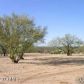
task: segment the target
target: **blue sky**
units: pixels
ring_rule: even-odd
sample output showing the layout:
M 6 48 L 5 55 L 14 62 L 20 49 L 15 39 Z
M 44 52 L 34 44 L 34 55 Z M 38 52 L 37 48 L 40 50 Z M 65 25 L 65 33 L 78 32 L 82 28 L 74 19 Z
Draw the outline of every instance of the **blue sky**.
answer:
M 0 15 L 9 15 L 14 12 L 17 14 L 23 14 L 28 15 L 32 17 L 34 17 L 35 21 L 37 25 L 47 26 L 48 27 L 47 31 L 48 33 L 45 38 L 46 39 L 45 41 L 47 42 L 54 38 L 58 36 L 63 36 L 63 35 L 68 33 L 76 35 L 80 38 L 82 38 L 84 41 L 84 30 L 83 32 L 84 28 L 84 0 L 0 0 Z

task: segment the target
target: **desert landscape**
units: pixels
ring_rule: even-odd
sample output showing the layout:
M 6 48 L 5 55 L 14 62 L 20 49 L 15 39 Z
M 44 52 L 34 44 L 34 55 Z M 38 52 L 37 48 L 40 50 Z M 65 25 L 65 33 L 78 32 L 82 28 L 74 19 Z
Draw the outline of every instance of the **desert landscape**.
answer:
M 84 30 L 84 0 L 0 0 L 0 84 L 84 84 Z
M 60 53 L 60 55 L 43 54 L 36 53 L 36 54 L 31 53 L 29 54 L 26 53 L 24 56 L 24 60 L 20 60 L 18 64 L 16 64 L 12 63 L 10 59 L 7 57 L 1 57 L 0 60 L 0 84 L 82 84 L 84 83 L 79 83 L 79 79 L 81 81 L 81 76 L 82 78 L 83 79 L 84 75 L 84 56 L 79 55 L 81 56 L 76 55 L 72 56 L 61 55 Z M 84 81 L 84 80 L 83 80 L 82 81 Z

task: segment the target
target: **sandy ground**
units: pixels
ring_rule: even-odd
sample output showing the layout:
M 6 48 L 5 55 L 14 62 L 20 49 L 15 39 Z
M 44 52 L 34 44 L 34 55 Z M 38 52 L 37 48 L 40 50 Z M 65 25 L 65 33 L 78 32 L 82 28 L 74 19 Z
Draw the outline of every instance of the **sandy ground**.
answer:
M 41 54 L 25 54 L 24 58 L 26 59 L 22 60 L 19 60 L 21 61 L 17 64 L 13 64 L 9 58 L 7 57 L 1 57 L 0 60 L 0 84 L 84 84 L 84 77 L 83 79 L 84 75 L 84 56 L 77 56 L 79 55 L 69 56 L 69 57 L 65 55 L 57 55 Z M 83 83 L 79 83 L 79 78 Z

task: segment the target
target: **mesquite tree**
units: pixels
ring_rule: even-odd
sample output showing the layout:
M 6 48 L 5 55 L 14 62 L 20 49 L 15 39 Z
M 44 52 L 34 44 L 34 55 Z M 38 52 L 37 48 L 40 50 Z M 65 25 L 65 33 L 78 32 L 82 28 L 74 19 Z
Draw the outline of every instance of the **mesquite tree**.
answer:
M 12 60 L 14 63 L 18 63 L 19 60 L 24 58 L 23 57 L 23 56 L 26 50 L 32 46 L 33 44 L 39 42 L 37 41 L 42 41 L 46 33 L 46 29 L 44 26 L 43 28 L 39 26 L 36 26 L 33 20 L 26 16 L 20 15 L 21 16 L 14 14 L 10 15 L 12 16 L 8 16 L 0 17 L 0 43 L 3 43 L 6 47 L 8 50 L 7 50 L 9 54 L 9 56 Z
M 58 47 L 56 48 L 61 48 L 68 56 L 72 55 L 72 54 L 74 51 L 74 47 L 78 47 L 82 45 L 83 45 L 83 41 L 82 41 L 77 37 L 73 35 L 67 34 L 63 37 L 59 37 L 49 42 L 49 46 Z

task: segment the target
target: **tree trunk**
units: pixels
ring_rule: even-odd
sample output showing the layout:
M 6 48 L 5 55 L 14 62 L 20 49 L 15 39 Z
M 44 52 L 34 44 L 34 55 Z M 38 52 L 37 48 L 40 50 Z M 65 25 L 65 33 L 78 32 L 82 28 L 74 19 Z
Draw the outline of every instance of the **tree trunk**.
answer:
M 70 56 L 71 54 L 69 49 L 67 52 L 67 56 Z
M 71 56 L 72 54 L 71 46 L 69 44 L 67 47 L 67 56 Z
M 3 56 L 6 56 L 6 52 L 2 53 L 5 55 Z
M 5 57 L 7 52 L 6 49 L 3 49 L 3 54 Z
M 18 56 L 12 56 L 12 58 L 11 58 L 13 63 L 18 63 L 20 59 Z
M 24 53 L 23 52 L 19 54 L 20 59 L 25 59 L 23 57 Z
M 13 63 L 18 63 L 20 61 L 16 60 L 13 60 Z

